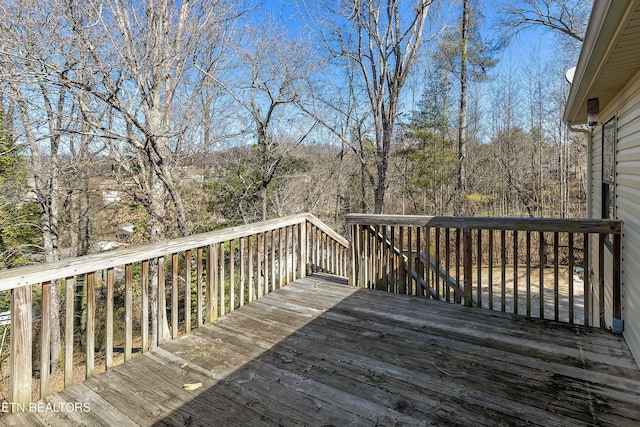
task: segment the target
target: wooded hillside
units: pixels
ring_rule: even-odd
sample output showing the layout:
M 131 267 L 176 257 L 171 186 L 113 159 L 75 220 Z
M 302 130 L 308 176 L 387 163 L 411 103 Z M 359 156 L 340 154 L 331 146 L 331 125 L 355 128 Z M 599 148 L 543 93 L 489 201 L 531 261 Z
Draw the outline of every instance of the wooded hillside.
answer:
M 323 1 L 314 6 L 301 2 L 268 3 L 151 0 L 136 3 L 29 1 L 0 5 L 4 18 L 0 25 L 2 73 L 0 77 L 2 222 L 2 268 L 81 255 L 120 245 L 147 242 L 309 210 L 340 230 L 347 212 L 553 217 L 584 215 L 585 140 L 562 124 L 560 117 L 569 87 L 563 72 L 575 63 L 589 9 L 583 2 L 564 0 L 523 0 L 507 7 L 480 0 L 436 4 L 429 1 Z M 524 61 L 509 48 L 534 34 L 542 37 L 539 47 Z M 542 42 L 563 46 L 550 52 Z

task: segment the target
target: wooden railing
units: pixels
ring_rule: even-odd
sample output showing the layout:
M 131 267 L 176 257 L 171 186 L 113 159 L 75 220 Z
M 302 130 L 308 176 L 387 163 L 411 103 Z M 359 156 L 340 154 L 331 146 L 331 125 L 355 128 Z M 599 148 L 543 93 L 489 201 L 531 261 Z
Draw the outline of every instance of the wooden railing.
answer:
M 9 399 L 12 404 L 25 404 L 32 400 L 33 378 L 39 376 L 39 395 L 41 399 L 50 394 L 50 375 L 54 361 L 50 358 L 51 329 L 49 324 L 52 292 L 61 291 L 64 323 L 64 387 L 73 384 L 74 358 L 74 298 L 77 286 L 84 287 L 82 316 L 84 333 L 80 341 L 84 343 L 85 375 L 87 379 L 95 374 L 96 342 L 97 333 L 103 334 L 104 369 L 110 369 L 114 363 L 114 315 L 122 316 L 124 343 L 123 359 L 127 362 L 132 356 L 134 345 L 134 322 L 139 339 L 135 342 L 140 352 L 209 322 L 310 272 L 323 271 L 346 277 L 348 262 L 348 241 L 310 214 L 301 214 L 293 216 L 140 246 L 51 263 L 10 270 L 0 271 L 0 291 L 11 291 L 11 315 L 9 385 Z M 34 335 L 39 336 L 39 365 L 32 358 Z M 150 301 L 150 290 L 157 287 L 157 301 Z M 95 309 L 99 298 L 105 311 Z M 42 320 L 36 329 L 33 319 L 38 317 Z M 150 321 L 153 313 L 157 313 L 157 322 Z M 114 293 L 119 291 L 122 297 L 114 300 Z
M 611 220 L 491 218 L 475 217 L 441 217 L 350 214 L 346 219 L 350 229 L 351 259 L 349 281 L 353 285 L 421 296 L 530 316 L 588 325 L 610 326 L 621 320 L 620 267 L 621 245 L 621 221 Z

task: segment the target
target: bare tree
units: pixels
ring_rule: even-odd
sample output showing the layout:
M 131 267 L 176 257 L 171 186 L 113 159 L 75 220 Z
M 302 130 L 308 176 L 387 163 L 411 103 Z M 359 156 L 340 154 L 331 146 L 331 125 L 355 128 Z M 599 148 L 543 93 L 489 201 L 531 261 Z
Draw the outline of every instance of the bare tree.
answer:
M 467 190 L 466 174 L 467 152 L 467 120 L 468 82 L 468 41 L 469 19 L 469 0 L 463 0 L 463 10 L 461 22 L 460 51 L 460 103 L 458 121 L 458 167 L 456 191 L 456 203 L 454 203 L 454 214 L 460 215 L 462 210 L 462 205 L 460 198 L 464 196 Z
M 42 237 L 42 252 L 46 263 L 60 260 L 60 202 L 63 192 L 61 187 L 62 177 L 61 167 L 65 128 L 73 114 L 74 99 L 61 82 L 60 76 L 49 72 L 50 68 L 64 68 L 70 61 L 70 56 L 62 47 L 58 25 L 60 21 L 59 15 L 51 16 L 28 1 L 18 4 L 8 4 L 3 7 L 4 17 L 0 26 L 0 61 L 4 74 L 5 90 L 17 112 L 13 118 L 12 129 L 18 141 L 25 146 L 30 159 L 33 190 L 40 215 L 39 226 Z M 51 329 L 51 359 L 56 361 L 61 352 L 58 292 L 54 283 L 50 297 L 51 317 L 42 321 L 49 321 Z M 48 25 L 52 26 L 50 33 L 41 29 Z
M 171 200 L 175 223 L 180 234 L 188 234 L 186 212 L 172 173 L 173 156 L 176 140 L 185 130 L 175 121 L 177 101 L 183 90 L 191 94 L 190 81 L 196 74 L 195 67 L 205 55 L 201 53 L 219 49 L 224 40 L 225 25 L 234 15 L 235 10 L 228 1 L 175 2 L 171 0 L 152 0 L 128 4 L 115 0 L 106 2 L 89 2 L 82 5 L 70 4 L 66 12 L 70 20 L 73 32 L 82 50 L 89 58 L 88 65 L 96 79 L 90 82 L 76 79 L 74 74 L 65 72 L 69 84 L 87 91 L 91 96 L 115 111 L 124 126 L 105 128 L 103 122 L 93 119 L 93 129 L 102 131 L 108 140 L 128 143 L 128 149 L 118 144 L 112 145 L 115 151 L 141 157 L 145 162 L 148 175 L 137 175 L 144 195 L 140 198 L 150 214 L 149 232 L 152 240 L 164 239 L 169 228 L 172 216 L 167 213 L 165 199 Z M 204 64 L 203 67 L 211 68 L 211 64 Z
M 578 41 L 582 43 L 588 17 L 591 9 L 591 2 L 582 0 L 521 0 L 516 2 L 511 2 L 505 6 L 504 12 L 505 16 L 501 24 L 508 36 L 536 27 L 544 27 Z
M 379 1 L 373 0 L 354 0 L 321 5 L 327 9 L 334 11 L 334 23 L 325 33 L 325 39 L 333 56 L 344 60 L 347 65 L 354 64 L 363 82 L 372 112 L 374 128 L 376 179 L 374 190 L 374 213 L 383 213 L 386 191 L 388 186 L 387 175 L 392 140 L 402 88 L 419 53 L 423 40 L 423 32 L 432 0 L 419 0 L 411 3 L 394 0 Z
M 251 124 L 246 130 L 250 143 L 255 145 L 255 162 L 259 167 L 259 181 L 257 185 L 260 201 L 260 217 L 263 221 L 268 218 L 269 197 L 268 192 L 273 181 L 282 174 L 283 165 L 293 149 L 307 139 L 316 125 L 316 121 L 303 114 L 298 105 L 304 104 L 310 90 L 310 81 L 319 64 L 313 57 L 305 40 L 301 38 L 290 39 L 284 29 L 278 27 L 273 20 L 267 20 L 263 25 L 253 25 L 246 29 L 246 38 L 239 49 L 238 68 L 235 84 L 225 84 L 207 72 L 204 73 L 225 89 L 236 101 Z M 287 144 L 281 142 L 288 139 Z
M 107 143 L 119 166 L 128 172 L 127 179 L 137 184 L 136 199 L 147 210 L 150 241 L 161 240 L 173 234 L 189 234 L 186 211 L 174 175 L 175 157 L 190 121 L 183 118 L 196 98 L 201 74 L 196 67 L 213 70 L 210 60 L 222 57 L 221 53 L 227 46 L 227 31 L 241 11 L 231 0 L 195 1 L 152 0 L 136 2 L 102 1 L 71 2 L 52 0 L 43 5 L 25 4 L 5 5 L 7 19 L 3 23 L 5 59 L 11 64 L 13 88 L 23 118 L 26 140 L 37 142 L 44 131 L 53 145 L 48 154 L 53 165 L 61 137 L 79 133 L 92 138 L 98 137 Z M 55 169 L 41 163 L 34 168 L 38 174 L 48 174 L 47 188 L 57 191 L 59 184 Z M 35 119 L 33 108 L 45 112 L 49 128 L 45 130 L 25 124 Z M 71 104 L 76 105 L 84 125 L 71 127 L 66 122 Z M 57 227 L 53 213 L 46 228 L 56 237 Z M 23 91 L 35 89 L 43 94 L 37 101 Z M 152 285 L 150 295 L 152 302 L 157 297 L 157 287 Z M 152 311 L 152 331 L 157 331 L 156 316 Z M 164 324 L 159 333 L 166 335 L 169 329 Z M 58 207 L 53 205 L 47 211 L 58 213 Z M 50 204 L 57 204 L 57 198 L 50 197 Z M 151 343 L 157 343 L 156 336 L 151 336 Z M 32 10 L 42 10 L 42 14 L 32 13 Z M 58 244 L 53 240 L 54 251 Z

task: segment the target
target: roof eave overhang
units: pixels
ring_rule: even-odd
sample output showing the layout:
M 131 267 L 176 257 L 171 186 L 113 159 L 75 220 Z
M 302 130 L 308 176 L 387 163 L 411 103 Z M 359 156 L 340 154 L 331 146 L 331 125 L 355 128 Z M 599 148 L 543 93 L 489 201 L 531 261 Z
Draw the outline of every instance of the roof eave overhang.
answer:
M 586 123 L 587 116 L 586 111 L 586 103 L 593 92 L 594 86 L 603 67 L 609 60 L 615 44 L 627 21 L 626 17 L 637 7 L 638 0 L 629 1 L 609 0 L 595 0 L 582 48 L 580 53 L 576 70 L 571 87 L 564 113 L 563 120 L 570 125 L 577 125 Z M 600 105 L 601 111 L 604 106 Z

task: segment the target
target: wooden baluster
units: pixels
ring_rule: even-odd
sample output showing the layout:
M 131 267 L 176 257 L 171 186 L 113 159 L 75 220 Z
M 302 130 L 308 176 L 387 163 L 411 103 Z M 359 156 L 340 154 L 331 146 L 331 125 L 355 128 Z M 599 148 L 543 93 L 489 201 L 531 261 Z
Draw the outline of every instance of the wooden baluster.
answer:
M 142 303 L 141 324 L 142 346 L 142 352 L 148 351 L 149 347 L 149 261 L 145 259 L 142 263 L 141 294 Z M 201 258 L 202 253 L 200 253 Z
M 384 225 L 378 228 L 378 235 L 379 245 L 378 245 L 380 254 L 378 259 L 378 263 L 380 272 L 380 289 L 387 291 L 389 290 L 389 278 L 387 274 L 387 243 L 386 241 L 387 227 Z
M 197 291 L 196 300 L 196 326 L 199 327 L 203 326 L 204 321 L 203 312 L 203 274 L 204 270 L 203 265 L 203 248 L 201 247 L 197 249 L 197 261 L 196 270 L 197 268 L 196 277 L 196 293 Z
M 505 229 L 500 231 L 501 247 L 501 311 L 506 313 L 506 233 Z
M 124 358 L 125 362 L 131 359 L 132 355 L 133 329 L 133 305 L 132 301 L 133 297 L 133 273 L 132 264 L 127 264 L 125 267 L 125 336 L 125 349 Z M 177 307 L 175 309 L 177 312 Z
M 519 295 L 518 294 L 518 231 L 513 229 L 513 258 L 514 256 L 513 265 L 513 313 L 517 315 L 519 311 L 518 302 Z
M 311 273 L 311 223 L 307 221 L 304 226 L 304 275 L 307 276 Z
M 441 228 L 434 228 L 435 236 L 435 271 L 436 293 L 439 298 L 446 297 L 446 288 L 441 285 L 442 281 L 440 278 L 441 254 L 440 250 L 441 242 Z
M 340 275 L 340 250 L 341 250 L 340 246 L 337 241 L 332 238 L 331 240 L 332 244 L 333 258 L 333 266 L 334 270 L 333 274 L 341 276 Z
M 49 395 L 50 391 L 50 384 L 49 384 L 51 368 L 51 294 L 52 290 L 51 281 L 42 282 L 41 295 L 41 321 L 40 336 L 41 340 L 40 359 L 41 363 L 40 370 L 40 399 L 43 399 Z
M 207 246 L 206 265 L 206 287 L 205 292 L 206 298 L 206 307 L 205 314 L 207 323 L 211 323 L 216 319 L 217 303 L 217 291 L 216 287 L 217 279 L 216 271 L 217 267 L 217 259 L 215 245 L 213 244 Z
M 463 229 L 463 244 L 464 282 L 465 280 L 464 289 L 464 305 L 470 308 L 473 304 L 472 295 L 472 269 L 473 261 L 472 259 L 473 255 L 472 232 L 470 229 Z
M 185 333 L 190 333 L 191 329 L 191 324 L 192 320 L 191 315 L 192 278 L 192 250 L 186 250 L 185 255 L 185 296 L 184 303 Z
M 476 279 L 477 281 L 477 306 L 482 308 L 482 246 L 482 229 L 477 229 L 476 253 L 477 263 Z
M 292 273 L 291 277 L 291 281 L 294 281 L 297 277 L 299 265 L 298 267 L 298 260 L 297 241 L 296 241 L 298 233 L 298 223 L 291 226 L 291 268 Z
M 157 339 L 157 345 L 161 345 L 164 341 L 165 337 L 165 326 L 167 322 L 166 288 L 165 273 L 164 267 L 165 259 L 163 256 L 157 259 L 158 273 L 157 271 L 158 283 L 157 290 L 158 288 L 157 325 L 157 329 L 156 333 Z
M 322 231 L 320 231 L 321 239 L 321 243 L 322 263 L 322 267 L 324 272 L 329 272 L 329 259 L 328 240 L 326 234 Z
M 323 263 L 322 242 L 322 235 L 320 230 L 316 228 L 316 240 L 317 260 L 318 264 L 317 271 L 323 271 Z
M 230 276 L 229 285 L 229 308 L 230 312 L 234 311 L 236 303 L 235 302 L 236 287 L 235 284 L 235 241 L 233 238 L 229 243 L 229 249 L 230 247 L 229 256 L 229 278 Z
M 254 279 L 253 270 L 253 236 L 247 236 L 248 258 L 248 274 L 247 278 L 248 284 L 248 301 L 250 304 L 254 299 L 254 292 L 253 283 Z
M 107 285 L 106 308 L 106 338 L 105 361 L 105 366 L 108 371 L 113 365 L 113 344 L 114 322 L 114 269 L 110 267 L 107 271 Z
M 262 261 L 264 256 L 263 251 L 263 240 L 264 234 L 262 233 L 257 234 L 256 253 L 257 262 L 256 273 L 257 299 L 263 297 L 263 288 L 262 286 L 263 282 Z
M 276 259 L 276 231 L 275 229 L 271 231 L 271 254 L 270 252 L 271 257 L 270 261 L 271 265 L 270 272 L 271 270 L 271 286 L 272 290 L 277 289 L 277 283 L 276 264 L 277 266 Z
M 554 320 L 559 321 L 559 233 L 554 231 Z
M 430 261 L 431 259 L 431 228 L 426 226 L 425 231 L 425 259 L 426 263 L 424 264 L 425 272 L 425 283 L 426 287 L 425 291 L 425 295 L 428 299 L 432 296 L 429 290 L 432 286 Z
M 362 287 L 367 288 L 370 282 L 369 271 L 369 252 L 369 248 L 368 227 L 364 226 L 360 226 L 360 235 L 362 251 L 361 254 L 361 266 L 360 266 L 362 278 L 360 285 Z
M 240 238 L 240 274 L 239 305 L 244 307 L 245 295 L 245 289 L 246 259 L 245 253 L 246 251 L 246 243 L 245 238 Z
M 527 230 L 526 235 L 526 296 L 526 315 L 531 317 L 531 232 Z
M 311 259 L 311 269 L 312 273 L 317 272 L 317 255 L 316 230 L 315 226 L 311 225 L 310 235 Z M 282 240 L 280 236 L 280 243 L 281 241 Z
M 282 227 L 278 231 L 278 239 L 279 261 L 278 265 L 279 269 L 279 273 L 278 286 L 280 288 L 284 286 L 285 263 L 284 248 L 284 240 L 283 242 L 284 235 L 284 231 Z M 314 250 L 313 254 L 314 258 L 313 263 L 313 272 L 317 271 L 317 264 L 316 253 Z
M 415 296 L 422 294 L 422 281 L 424 278 L 424 272 L 423 263 L 421 262 L 422 240 L 422 227 L 416 227 L 416 258 L 415 256 L 416 274 L 417 279 L 416 281 Z
M 606 234 L 599 234 L 598 257 L 598 299 L 599 327 L 604 329 L 605 325 L 605 282 L 604 276 L 605 268 L 604 256 L 605 250 L 605 242 Z
M 225 243 L 220 241 L 219 246 L 219 272 L 219 315 L 220 317 L 225 315 L 226 311 L 225 304 L 226 306 L 225 290 L 226 286 L 225 279 Z
M 390 241 L 389 248 L 388 252 L 389 256 L 388 260 L 390 269 L 389 274 L 389 291 L 393 292 L 397 292 L 397 262 L 398 258 L 395 252 L 397 246 L 395 236 L 395 227 L 391 225 L 390 230 Z
M 568 289 L 569 321 L 570 325 L 574 323 L 574 273 L 574 233 L 571 231 L 568 235 Z
M 64 385 L 64 389 L 73 386 L 73 375 L 74 329 L 74 317 L 75 311 L 74 307 L 75 287 L 76 282 L 75 277 L 67 277 L 65 281 L 65 350 Z
M 269 237 L 270 233 L 266 232 L 264 235 L 264 258 L 263 262 L 264 266 L 263 271 L 264 271 L 263 275 L 264 279 L 264 293 L 265 295 L 269 293 L 269 281 L 270 277 L 269 270 L 270 272 L 269 261 Z
M 405 258 L 404 257 L 404 241 L 405 241 L 404 237 L 405 233 L 404 234 L 405 227 L 401 226 L 399 228 L 399 240 L 398 244 L 399 254 L 399 284 L 397 292 L 402 293 L 406 293 L 407 279 Z
M 330 273 L 331 273 L 330 268 L 331 268 L 330 263 L 330 254 L 331 254 L 329 237 L 326 233 L 322 232 L 323 238 L 323 247 L 325 272 Z
M 289 282 L 289 273 L 290 269 L 289 254 L 289 227 L 284 227 L 284 237 L 283 241 L 284 245 L 284 285 L 286 286 Z
M 488 231 L 488 303 L 489 309 L 493 310 L 493 248 L 494 230 L 490 229 Z
M 454 289 L 454 300 L 457 305 L 461 303 L 462 296 L 459 291 L 461 282 L 460 277 L 460 269 L 461 261 L 460 257 L 461 243 L 461 231 L 458 227 L 455 231 L 455 276 L 456 286 Z M 464 292 L 466 293 L 466 289 Z
M 179 255 L 175 253 L 171 255 L 172 265 L 172 277 L 171 300 L 171 338 L 176 339 L 178 335 L 178 324 L 179 320 L 178 315 L 178 288 L 179 266 Z
M 588 327 L 591 323 L 591 312 L 592 308 L 591 303 L 590 280 L 590 266 L 589 237 L 589 233 L 583 233 L 583 295 L 584 317 L 584 325 Z
M 546 260 L 545 257 L 545 245 L 544 234 L 541 230 L 539 233 L 539 317 L 543 320 L 545 317 L 544 308 L 545 304 L 544 297 L 544 277 Z
M 413 227 L 407 227 L 407 244 L 408 256 L 407 260 L 408 270 L 408 282 L 406 288 L 403 293 L 406 294 L 411 294 L 412 289 L 414 280 L 413 277 L 415 268 L 414 265 L 413 242 L 412 239 L 413 231 Z
M 451 296 L 449 280 L 450 272 L 451 241 L 450 230 L 449 228 L 445 228 L 445 271 L 446 271 L 444 279 L 446 298 L 446 302 L 451 302 Z M 454 294 L 455 297 L 455 291 Z
M 86 310 L 87 314 L 85 334 L 86 334 L 86 378 L 88 379 L 94 377 L 95 353 L 95 272 L 89 272 L 86 277 L 87 286 L 86 305 Z

